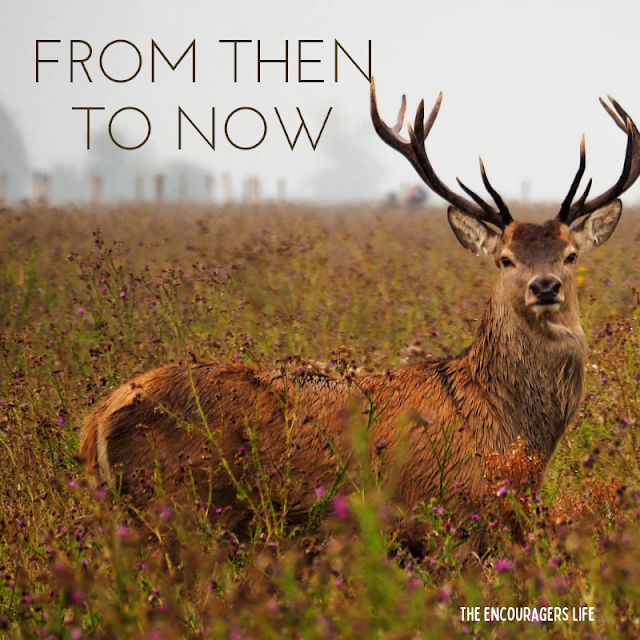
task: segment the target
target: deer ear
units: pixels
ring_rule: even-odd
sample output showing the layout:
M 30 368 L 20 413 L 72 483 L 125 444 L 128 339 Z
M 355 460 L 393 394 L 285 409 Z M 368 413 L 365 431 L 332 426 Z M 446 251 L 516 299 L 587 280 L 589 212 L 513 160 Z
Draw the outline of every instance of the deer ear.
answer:
M 618 199 L 609 204 L 598 209 L 583 219 L 577 226 L 572 229 L 578 248 L 582 251 L 586 251 L 601 245 L 607 241 L 616 227 L 621 215 L 622 207 L 622 202 Z
M 475 217 L 459 210 L 454 207 L 449 207 L 448 212 L 448 217 L 449 223 L 456 237 L 462 246 L 479 256 L 489 255 L 493 253 L 500 235 Z

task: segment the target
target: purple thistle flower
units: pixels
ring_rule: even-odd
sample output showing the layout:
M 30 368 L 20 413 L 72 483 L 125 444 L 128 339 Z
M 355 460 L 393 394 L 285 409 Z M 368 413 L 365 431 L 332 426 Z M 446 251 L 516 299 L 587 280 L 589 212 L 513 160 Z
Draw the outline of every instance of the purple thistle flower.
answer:
M 339 495 L 334 498 L 333 503 L 333 509 L 335 514 L 338 519 L 343 520 L 347 520 L 349 513 L 349 509 L 347 500 L 345 496 Z
M 79 307 L 81 308 L 78 308 L 77 313 L 81 315 L 85 313 L 85 309 L 83 307 Z
M 513 565 L 511 561 L 505 557 L 498 560 L 494 563 L 494 568 L 497 573 L 501 573 L 510 571 L 512 569 Z

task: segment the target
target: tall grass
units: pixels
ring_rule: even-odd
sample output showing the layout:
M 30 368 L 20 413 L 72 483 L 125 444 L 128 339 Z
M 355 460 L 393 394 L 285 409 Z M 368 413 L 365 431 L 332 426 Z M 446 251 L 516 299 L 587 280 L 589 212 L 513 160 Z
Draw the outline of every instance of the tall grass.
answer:
M 239 539 L 194 499 L 183 505 L 160 501 L 141 529 L 116 491 L 89 487 L 76 455 L 82 421 L 95 402 L 136 373 L 173 360 L 211 360 L 295 367 L 299 361 L 325 361 L 328 371 L 340 376 L 352 366 L 379 370 L 417 360 L 456 354 L 470 342 L 495 277 L 494 267 L 464 251 L 455 240 L 440 209 L 391 213 L 368 208 L 322 209 L 276 206 L 257 208 L 150 208 L 6 210 L 0 211 L 0 630 L 8 637 L 99 638 L 282 638 L 603 637 L 636 637 L 640 632 L 640 510 L 639 363 L 640 223 L 635 210 L 626 210 L 613 239 L 579 264 L 580 305 L 591 349 L 584 404 L 579 418 L 560 443 L 540 493 L 531 495 L 526 474 L 535 471 L 535 460 L 517 448 L 496 464 L 496 500 L 475 521 L 489 532 L 493 548 L 489 556 L 462 559 L 458 526 L 437 498 L 414 513 L 429 525 L 426 557 L 415 558 L 394 531 L 386 493 L 360 446 L 359 490 L 347 498 L 327 486 L 317 491 L 318 505 L 305 526 L 291 527 L 270 508 L 268 494 L 257 508 L 252 536 Z M 596 622 L 462 622 L 460 607 L 489 606 L 596 607 Z M 550 212 L 531 209 L 520 216 L 534 219 Z M 380 410 L 374 404 L 362 427 Z

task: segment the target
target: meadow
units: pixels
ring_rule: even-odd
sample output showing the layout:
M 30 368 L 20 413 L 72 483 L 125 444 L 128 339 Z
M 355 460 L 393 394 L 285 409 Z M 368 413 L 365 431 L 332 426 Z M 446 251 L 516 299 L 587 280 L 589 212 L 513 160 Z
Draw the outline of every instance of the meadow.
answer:
M 419 515 L 430 523 L 426 556 L 415 558 L 392 531 L 385 488 L 373 482 L 367 460 L 362 460 L 359 491 L 319 502 L 309 526 L 265 528 L 257 517 L 250 539 L 238 539 L 205 513 L 205 505 L 164 503 L 157 512 L 133 515 L 116 489 L 91 485 L 76 454 L 83 421 L 96 402 L 134 374 L 174 360 L 238 362 L 295 369 L 319 361 L 338 377 L 353 368 L 380 370 L 430 358 L 456 354 L 469 344 L 498 272 L 496 267 L 459 247 L 440 208 L 387 211 L 372 207 L 315 208 L 283 204 L 254 207 L 205 207 L 21 208 L 0 210 L 0 635 L 10 638 L 222 638 L 235 640 L 269 638 L 632 638 L 640 636 L 640 348 L 640 209 L 627 208 L 611 240 L 578 263 L 582 319 L 591 350 L 581 413 L 561 441 L 539 492 L 508 492 L 477 520 L 492 533 L 492 551 L 464 562 L 454 553 L 459 540 L 445 504 L 423 505 Z M 595 621 L 495 622 L 462 620 L 460 607 L 595 607 Z M 532 458 L 517 448 L 501 464 L 501 473 L 526 474 Z M 515 218 L 537 220 L 556 214 L 552 208 L 514 208 Z M 523 535 L 515 536 L 509 523 L 515 518 Z

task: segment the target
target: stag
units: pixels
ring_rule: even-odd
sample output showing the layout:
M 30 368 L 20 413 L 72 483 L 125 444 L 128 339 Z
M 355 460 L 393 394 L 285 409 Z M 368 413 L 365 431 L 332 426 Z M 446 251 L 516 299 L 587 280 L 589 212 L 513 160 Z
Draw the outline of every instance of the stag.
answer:
M 628 138 L 623 168 L 617 183 L 600 195 L 589 199 L 591 179 L 579 198 L 575 198 L 586 167 L 583 135 L 578 170 L 556 217 L 541 224 L 514 221 L 504 201 L 490 183 L 480 159 L 483 185 L 494 200 L 492 206 L 458 180 L 465 197 L 449 189 L 435 173 L 424 145 L 440 109 L 442 93 L 425 122 L 423 101 L 405 138 L 401 133 L 407 103 L 403 96 L 396 126 L 385 125 L 378 112 L 374 82 L 371 82 L 371 112 L 374 128 L 383 141 L 406 157 L 425 184 L 450 204 L 447 220 L 460 244 L 477 255 L 490 257 L 499 269 L 498 280 L 479 323 L 473 343 L 458 357 L 422 362 L 382 373 L 364 374 L 348 379 L 318 373 L 298 374 L 276 368 L 208 363 L 169 364 L 141 374 L 111 393 L 91 413 L 84 429 L 81 452 L 88 468 L 103 482 L 114 482 L 136 508 L 149 508 L 157 496 L 151 477 L 161 477 L 163 500 L 185 501 L 193 490 L 212 515 L 222 511 L 228 527 L 241 532 L 264 505 L 286 512 L 289 522 L 303 522 L 318 500 L 316 486 L 333 487 L 337 477 L 348 478 L 354 444 L 348 422 L 353 413 L 371 416 L 366 434 L 369 455 L 387 489 L 392 506 L 401 516 L 434 497 L 449 504 L 459 525 L 467 522 L 489 492 L 484 467 L 487 456 L 504 453 L 519 439 L 546 465 L 562 435 L 577 413 L 583 391 L 587 344 L 580 320 L 575 272 L 577 260 L 587 251 L 606 242 L 618 223 L 622 207 L 619 198 L 640 175 L 640 133 L 624 109 L 613 98 L 602 106 Z M 442 460 L 445 452 L 456 477 L 443 484 Z M 416 523 L 405 526 L 408 537 L 417 542 L 423 532 Z M 380 465 L 380 447 L 384 447 L 384 465 Z

